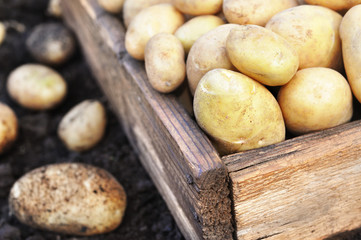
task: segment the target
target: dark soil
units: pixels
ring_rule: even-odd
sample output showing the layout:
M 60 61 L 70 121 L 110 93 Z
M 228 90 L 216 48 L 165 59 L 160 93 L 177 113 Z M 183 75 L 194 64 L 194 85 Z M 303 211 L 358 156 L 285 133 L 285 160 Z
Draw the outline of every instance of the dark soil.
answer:
M 15 20 L 26 26 L 26 31 L 21 33 L 12 29 L 8 30 L 6 40 L 0 47 L 0 101 L 6 103 L 15 111 L 19 121 L 20 130 L 18 139 L 10 150 L 5 154 L 0 156 L 0 240 L 20 239 L 33 240 L 55 239 L 60 240 L 91 239 L 118 240 L 167 239 L 171 240 L 184 239 L 181 234 L 165 203 L 157 191 L 154 185 L 140 163 L 136 154 L 130 145 L 121 126 L 112 112 L 106 99 L 96 83 L 83 57 L 79 48 L 74 56 L 64 65 L 55 68 L 66 79 L 68 86 L 68 95 L 63 103 L 53 110 L 40 112 L 27 110 L 21 107 L 9 98 L 6 89 L 7 77 L 12 70 L 23 64 L 36 62 L 26 50 L 25 41 L 31 30 L 38 24 L 45 22 L 57 22 L 61 21 L 45 15 L 45 11 L 47 4 L 47 0 L 0 0 L 0 21 Z M 124 187 L 128 197 L 128 204 L 123 223 L 114 231 L 107 234 L 89 237 L 80 237 L 61 235 L 28 227 L 21 223 L 13 216 L 9 216 L 7 196 L 14 181 L 30 170 L 48 164 L 61 162 L 79 162 L 91 164 L 105 169 L 115 176 Z M 106 134 L 103 140 L 93 149 L 84 153 L 75 153 L 67 150 L 57 136 L 57 126 L 63 115 L 73 106 L 85 99 L 97 99 L 103 102 L 107 108 L 108 122 Z

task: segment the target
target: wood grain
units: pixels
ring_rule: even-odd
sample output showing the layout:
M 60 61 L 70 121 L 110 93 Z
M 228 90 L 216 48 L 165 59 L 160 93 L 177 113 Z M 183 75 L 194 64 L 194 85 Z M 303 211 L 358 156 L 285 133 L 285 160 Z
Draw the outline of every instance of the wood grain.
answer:
M 90 66 L 100 85 L 107 96 L 119 118 L 129 139 L 139 155 L 141 161 L 159 190 L 176 220 L 178 225 L 187 239 L 232 239 L 231 208 L 228 185 L 228 176 L 225 166 L 207 138 L 199 129 L 188 113 L 180 104 L 175 96 L 159 94 L 153 90 L 147 80 L 143 63 L 132 59 L 126 52 L 124 48 L 124 28 L 117 19 L 102 11 L 94 0 L 62 0 L 65 20 L 77 35 Z
M 234 205 L 234 210 L 236 222 L 236 230 L 238 239 L 322 239 L 333 234 L 361 227 L 361 121 L 356 121 L 342 126 L 296 138 L 258 150 L 254 150 L 229 156 L 223 158 L 230 173 Z

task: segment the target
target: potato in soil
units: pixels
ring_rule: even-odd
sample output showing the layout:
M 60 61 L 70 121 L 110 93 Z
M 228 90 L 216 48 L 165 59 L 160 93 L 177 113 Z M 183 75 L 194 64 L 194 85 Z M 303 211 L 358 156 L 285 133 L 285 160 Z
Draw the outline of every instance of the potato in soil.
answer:
M 35 169 L 27 173 L 14 183 L 10 191 L 9 200 L 10 212 L 16 216 L 19 221 L 29 226 L 59 233 L 86 236 L 97 234 L 102 234 L 113 230 L 118 227 L 123 218 L 126 206 L 126 194 L 120 183 L 109 173 L 106 170 L 89 165 L 78 163 L 61 163 L 59 164 L 52 164 Z
M 185 57 L 184 50 L 182 44 L 173 34 L 167 33 L 159 33 L 151 38 L 148 42 L 145 49 L 145 67 L 148 78 L 153 88 L 160 92 L 164 93 L 168 93 L 174 91 L 184 81 L 186 73 L 185 61 Z
M 206 73 L 199 83 L 194 96 L 194 109 L 195 117 L 199 126 L 209 135 L 222 155 L 261 147 L 280 142 L 285 139 L 285 127 L 281 110 L 274 96 L 261 84 L 243 74 L 229 70 L 223 69 L 215 69 Z
M 170 4 L 165 3 L 163 4 L 158 4 L 145 9 L 138 13 L 132 21 L 129 26 L 126 32 L 125 39 L 125 47 L 128 53 L 134 58 L 138 60 L 144 60 L 144 55 L 145 47 L 150 38 L 159 33 L 174 33 L 184 22 L 184 17 L 175 7 Z
M 360 103 L 361 101 L 361 40 L 361 5 L 357 5 L 349 10 L 344 16 L 340 26 L 340 34 L 342 41 L 342 45 L 343 59 L 346 72 L 348 80 L 352 89 L 353 93 Z
M 46 66 L 38 64 L 26 64 L 17 68 L 10 73 L 7 83 L 7 89 L 10 97 L 23 107 L 34 110 L 47 110 L 55 107 L 65 98 L 67 91 L 67 84 L 61 75 L 54 70 Z
M 352 99 L 352 95 L 350 87 L 346 79 L 341 74 L 334 70 L 327 68 L 317 67 L 299 70 L 291 81 L 287 84 L 282 86 L 278 94 L 278 101 L 282 110 L 287 129 L 294 134 L 301 134 L 321 130 L 339 125 L 350 121 L 353 113 Z
M 241 25 L 231 30 L 227 38 L 226 47 L 228 56 L 234 66 L 242 73 L 265 85 L 272 86 L 280 86 L 286 84 L 295 74 L 299 66 L 299 60 L 297 52 L 283 37 L 263 27 L 255 25 Z
M 65 63 L 73 54 L 75 50 L 75 45 L 76 45 L 74 37 L 70 31 L 62 24 L 58 23 L 44 23 L 35 27 L 31 32 L 29 36 L 26 41 L 26 45 L 28 50 L 35 59 L 41 63 L 45 64 L 54 65 L 59 65 Z
M 18 134 L 18 121 L 16 116 L 13 110 L 9 107 L 3 103 L 0 102 L 0 154 L 4 153 L 13 143 L 16 139 Z
M 301 5 L 283 11 L 273 16 L 266 25 L 266 27 L 285 38 L 298 52 L 300 69 L 312 67 L 328 67 L 337 70 L 341 70 L 343 66 L 342 61 L 341 42 L 339 34 L 339 26 L 341 22 L 342 16 L 336 12 L 330 9 L 324 7 L 311 5 Z

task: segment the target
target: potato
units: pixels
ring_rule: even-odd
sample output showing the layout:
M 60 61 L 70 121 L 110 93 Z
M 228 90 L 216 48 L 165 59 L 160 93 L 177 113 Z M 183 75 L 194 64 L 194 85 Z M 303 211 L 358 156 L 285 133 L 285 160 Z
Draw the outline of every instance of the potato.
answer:
M 50 0 L 48 4 L 47 11 L 48 14 L 55 17 L 59 18 L 62 17 L 62 9 L 60 5 L 61 4 L 61 0 Z
M 187 78 L 188 80 L 190 90 L 193 96 L 200 79 L 209 71 L 216 68 L 234 69 L 232 64 L 227 55 L 226 48 L 226 42 L 229 32 L 239 25 L 233 24 L 225 24 L 216 28 L 201 36 L 193 45 L 188 55 L 186 63 Z
M 11 72 L 8 78 L 7 87 L 8 92 L 12 99 L 14 100 L 23 107 L 35 110 L 45 110 L 53 108 L 59 104 L 64 98 L 67 91 L 67 86 L 65 81 L 61 75 L 51 68 L 37 64 L 26 64 L 17 68 Z
M 6 34 L 6 29 L 5 25 L 1 22 L 0 23 L 0 45 L 1 45 L 5 38 Z
M 276 100 L 273 96 L 264 86 L 252 79 L 240 73 L 224 69 L 214 69 L 205 74 L 199 83 L 194 96 L 194 111 L 197 122 L 204 131 L 211 136 L 221 154 L 227 154 L 260 147 L 265 146 L 285 140 L 285 126 L 280 108 Z
M 323 6 L 337 11 L 345 10 L 349 9 L 354 6 L 358 4 L 361 4 L 361 0 L 305 0 L 306 3 L 310 4 Z
M 121 12 L 123 7 L 124 1 L 125 0 L 98 0 L 98 4 L 104 9 L 108 12 L 116 14 Z
M 204 34 L 217 27 L 223 24 L 224 24 L 224 22 L 220 17 L 212 15 L 205 15 L 201 16 L 198 16 L 191 19 L 184 24 L 180 27 L 177 30 L 174 35 L 180 40 L 183 46 L 186 53 L 188 53 L 190 49 L 196 40 Z
M 150 38 L 157 34 L 162 32 L 167 33 L 174 33 L 180 25 L 181 26 L 184 22 L 184 18 L 182 14 L 175 8 L 170 4 L 165 3 L 163 4 L 158 4 L 145 9 L 140 12 L 133 20 L 129 26 L 126 32 L 125 39 L 125 45 L 126 49 L 131 56 L 136 59 L 140 60 L 144 60 L 144 55 L 145 47 Z
M 44 23 L 35 27 L 30 34 L 26 41 L 26 45 L 28 50 L 35 59 L 40 62 L 44 64 L 55 65 L 59 65 L 64 63 L 71 57 L 75 50 L 75 40 L 72 34 L 63 24 L 57 23 Z
M 272 86 L 278 86 L 286 84 L 293 77 L 297 70 L 299 65 L 298 55 L 295 49 L 283 38 L 277 34 L 263 27 L 255 25 L 240 25 L 230 31 L 227 39 L 226 46 L 228 56 L 232 63 L 239 71 L 255 80 L 260 82 L 265 85 Z
M 245 0 L 224 0 L 223 5 L 223 11 L 226 18 L 230 23 L 245 24 L 253 24 L 263 26 L 265 26 L 269 19 L 277 13 L 289 8 L 297 6 L 298 4 L 297 0 L 270 0 L 266 1 L 262 0 L 255 0 L 251 1 Z
M 327 68 L 317 67 L 315 68 L 309 68 L 298 71 L 292 80 L 281 88 L 278 95 L 278 101 L 281 107 L 286 125 L 287 129 L 295 134 L 302 134 L 332 127 L 348 122 L 351 118 L 353 113 L 352 100 L 352 95 L 350 87 L 346 79 L 341 74 L 334 70 Z
M 174 6 L 178 9 L 183 13 L 191 15 L 196 15 L 194 16 L 201 15 L 215 14 L 218 13 L 221 9 L 223 0 L 173 0 L 172 2 Z
M 361 102 L 361 40 L 361 4 L 351 8 L 345 15 L 341 23 L 340 28 L 340 34 L 342 41 L 342 47 L 343 57 L 345 68 L 349 83 L 356 98 Z
M 85 100 L 74 107 L 64 116 L 60 123 L 58 127 L 58 135 L 67 147 L 68 149 L 79 152 L 88 150 L 95 146 L 102 138 L 104 134 L 106 126 L 107 119 L 105 110 L 103 106 L 99 101 L 91 100 Z
M 159 33 L 151 38 L 148 42 L 146 46 L 145 53 L 145 67 L 148 78 L 153 88 L 160 92 L 164 93 L 168 93 L 173 91 L 184 81 L 186 73 L 184 50 L 181 42 L 173 35 L 169 33 Z
M 109 173 L 105 170 L 89 165 L 78 163 L 62 163 L 44 166 L 31 171 L 23 176 L 12 186 L 9 197 L 10 212 L 16 216 L 21 222 L 32 227 L 60 233 L 85 236 L 109 232 L 118 227 L 122 220 L 126 206 L 126 194 L 123 188 L 117 180 Z
M 307 5 L 301 5 L 283 11 L 272 17 L 266 25 L 267 28 L 282 36 L 297 50 L 299 57 L 299 67 L 300 69 L 312 67 L 328 67 L 337 70 L 342 70 L 342 62 L 341 43 L 339 35 L 339 26 L 342 18 L 341 15 L 334 11 L 321 6 Z
M 16 139 L 18 134 L 18 121 L 16 116 L 12 109 L 6 105 L 0 102 L 0 154 L 4 153 L 13 143 Z
M 125 0 L 123 7 L 123 21 L 125 26 L 128 27 L 133 18 L 142 10 L 151 6 L 162 3 L 171 3 L 172 0 Z

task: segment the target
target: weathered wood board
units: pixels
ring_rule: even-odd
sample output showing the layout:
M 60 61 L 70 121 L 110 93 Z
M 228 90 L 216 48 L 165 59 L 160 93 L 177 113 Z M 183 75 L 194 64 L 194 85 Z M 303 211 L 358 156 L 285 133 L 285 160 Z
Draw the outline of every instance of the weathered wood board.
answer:
M 67 23 L 75 32 L 96 78 L 114 108 L 132 144 L 137 151 L 141 160 L 166 202 L 184 235 L 188 239 L 212 239 L 216 240 L 231 239 L 323 239 L 337 233 L 361 227 L 361 122 L 357 121 L 327 130 L 298 137 L 270 146 L 220 158 L 211 143 L 198 127 L 193 119 L 174 94 L 160 94 L 153 90 L 147 80 L 143 63 L 132 59 L 126 52 L 124 45 L 124 28 L 117 18 L 106 13 L 97 5 L 96 0 L 63 0 L 64 17 Z

